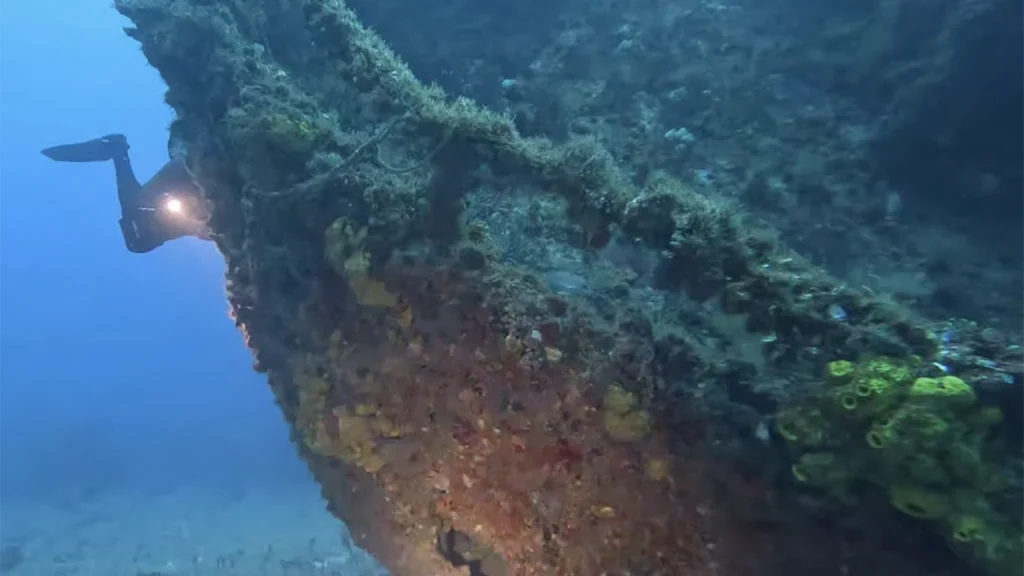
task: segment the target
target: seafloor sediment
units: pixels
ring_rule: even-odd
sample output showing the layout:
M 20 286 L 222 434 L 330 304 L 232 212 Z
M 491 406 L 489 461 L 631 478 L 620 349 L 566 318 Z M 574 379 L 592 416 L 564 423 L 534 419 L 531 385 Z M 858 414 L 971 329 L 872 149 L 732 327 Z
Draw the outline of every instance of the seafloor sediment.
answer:
M 887 506 L 870 506 L 837 520 L 829 507 L 803 507 L 773 486 L 772 469 L 788 469 L 763 417 L 816 383 L 828 361 L 876 356 L 930 360 L 945 345 L 932 322 L 912 310 L 839 282 L 782 244 L 771 230 L 730 202 L 705 196 L 666 173 L 638 179 L 593 136 L 564 141 L 521 137 L 512 119 L 420 83 L 396 55 L 340 1 L 228 2 L 119 0 L 116 7 L 134 22 L 129 32 L 168 84 L 167 100 L 178 116 L 171 130 L 188 144 L 188 161 L 211 206 L 213 238 L 228 263 L 227 284 L 234 317 L 267 378 L 332 511 L 349 525 L 356 540 L 398 576 L 475 573 L 488 575 L 709 574 L 957 573 L 958 567 L 916 553 L 929 546 L 930 531 L 881 521 L 869 532 L 854 527 Z M 1020 375 L 1009 347 L 988 351 L 1000 374 Z M 974 352 L 964 343 L 962 376 L 989 377 L 965 360 Z

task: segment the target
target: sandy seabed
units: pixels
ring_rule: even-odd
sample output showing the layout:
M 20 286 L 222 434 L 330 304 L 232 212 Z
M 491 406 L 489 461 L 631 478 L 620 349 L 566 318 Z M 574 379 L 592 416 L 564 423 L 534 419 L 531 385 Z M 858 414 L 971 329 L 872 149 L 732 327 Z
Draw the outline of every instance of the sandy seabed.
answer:
M 230 491 L 202 485 L 183 486 L 158 495 L 118 491 L 67 502 L 13 501 L 5 499 L 0 509 L 3 542 L 20 547 L 23 559 L 18 566 L 2 572 L 4 576 L 383 576 L 388 573 L 362 550 L 354 546 L 345 526 L 326 511 L 317 486 L 312 482 L 271 484 Z

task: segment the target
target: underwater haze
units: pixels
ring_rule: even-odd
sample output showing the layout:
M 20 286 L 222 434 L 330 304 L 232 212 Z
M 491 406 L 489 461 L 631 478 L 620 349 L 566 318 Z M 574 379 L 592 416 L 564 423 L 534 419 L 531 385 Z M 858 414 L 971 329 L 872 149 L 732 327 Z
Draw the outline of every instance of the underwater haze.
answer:
M 4 3 L 0 23 L 0 576 L 1024 576 L 1024 4 L 1019 0 L 628 0 L 113 0 Z
M 167 160 L 167 127 L 172 113 L 163 101 L 165 86 L 121 28 L 127 22 L 105 2 L 52 1 L 3 4 L 2 17 L 0 192 L 2 196 L 2 246 L 0 362 L 0 535 L 4 547 L 0 573 L 28 576 L 134 576 L 138 574 L 291 574 L 370 573 L 370 568 L 353 565 L 346 528 L 326 511 L 317 487 L 289 441 L 289 433 L 263 377 L 252 372 L 252 359 L 229 316 L 224 291 L 223 260 L 212 243 L 181 239 L 145 256 L 126 251 L 118 226 L 119 210 L 111 163 L 58 164 L 38 153 L 44 147 L 119 132 L 128 135 L 136 174 L 144 181 Z

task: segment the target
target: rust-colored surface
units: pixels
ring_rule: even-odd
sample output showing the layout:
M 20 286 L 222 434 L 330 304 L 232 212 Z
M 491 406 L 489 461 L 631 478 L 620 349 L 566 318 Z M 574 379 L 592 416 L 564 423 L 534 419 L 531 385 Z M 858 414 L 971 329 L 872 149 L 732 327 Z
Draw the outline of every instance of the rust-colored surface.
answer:
M 656 423 L 638 439 L 614 440 L 606 428 L 604 399 L 610 386 L 625 386 L 600 374 L 573 366 L 550 347 L 526 344 L 518 336 L 503 333 L 493 310 L 466 297 L 449 296 L 434 283 L 430 295 L 406 302 L 405 312 L 375 311 L 378 322 L 360 323 L 365 329 L 354 344 L 334 338 L 336 364 L 322 367 L 331 389 L 321 415 L 328 423 L 342 413 L 371 420 L 373 461 L 365 454 L 328 460 L 326 444 L 341 442 L 337 425 L 328 426 L 328 440 L 306 442 L 313 467 L 336 511 L 352 525 L 357 538 L 399 573 L 415 574 L 415 567 L 403 567 L 401 557 L 431 546 L 449 528 L 473 538 L 473 557 L 480 559 L 488 574 L 556 575 L 615 573 L 672 574 L 715 574 L 714 536 L 705 525 L 709 504 L 700 502 L 700 467 L 689 468 L 673 452 L 666 435 Z M 413 543 L 391 548 L 397 532 Z

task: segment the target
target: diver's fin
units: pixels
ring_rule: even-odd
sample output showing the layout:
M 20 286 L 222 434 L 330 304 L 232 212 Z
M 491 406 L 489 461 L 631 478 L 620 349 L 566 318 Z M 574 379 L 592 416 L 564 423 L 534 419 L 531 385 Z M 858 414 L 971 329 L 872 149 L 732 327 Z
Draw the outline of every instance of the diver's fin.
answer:
M 121 134 L 112 134 L 103 137 L 79 143 L 54 146 L 42 150 L 41 153 L 51 159 L 64 162 L 93 162 L 110 160 L 119 155 L 126 153 L 129 147 L 126 137 Z

